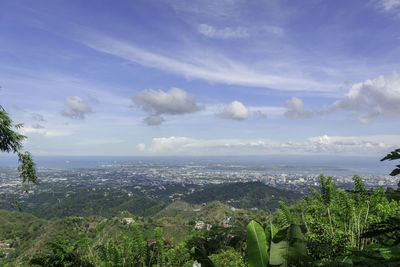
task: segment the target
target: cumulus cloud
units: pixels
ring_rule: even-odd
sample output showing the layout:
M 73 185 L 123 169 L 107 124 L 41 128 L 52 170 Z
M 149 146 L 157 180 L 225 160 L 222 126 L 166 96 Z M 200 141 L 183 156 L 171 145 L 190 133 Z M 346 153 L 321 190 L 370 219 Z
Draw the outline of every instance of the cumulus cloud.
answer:
M 72 119 L 84 119 L 86 114 L 92 113 L 92 111 L 91 107 L 86 104 L 80 97 L 76 96 L 68 96 L 65 101 L 65 106 L 66 104 L 67 108 L 61 111 L 61 114 L 66 117 L 68 117 Z
M 302 100 L 296 97 L 292 97 L 290 100 L 286 101 L 285 106 L 287 109 L 286 113 L 285 111 L 285 116 L 290 119 L 294 119 L 307 118 L 312 116 L 314 112 L 307 110 L 304 109 L 304 104 Z
M 180 115 L 188 113 L 192 113 L 200 110 L 202 108 L 197 104 L 195 96 L 189 94 L 185 91 L 181 89 L 177 88 L 173 88 L 168 91 L 147 89 L 133 95 L 132 99 L 136 106 L 140 108 L 144 111 L 150 115 L 144 121 L 149 125 L 158 125 L 162 123 L 164 119 L 161 115 L 165 114 L 172 115 Z
M 147 125 L 151 126 L 155 125 L 159 125 L 163 122 L 165 121 L 163 117 L 158 115 L 154 115 L 156 116 L 150 116 L 144 119 L 144 121 Z
M 393 73 L 389 75 L 382 75 L 374 79 L 352 85 L 352 86 L 347 94 L 345 94 L 344 98 L 335 102 L 328 108 L 329 112 L 341 109 L 352 111 L 356 118 L 361 122 L 366 123 L 375 118 L 380 116 L 393 117 L 400 117 L 400 78 L 398 73 Z
M 304 108 L 304 104 L 302 100 L 296 97 L 292 98 L 285 103 L 287 110 L 284 115 L 288 118 L 293 119 L 307 118 L 316 115 L 325 115 L 340 110 L 344 110 L 351 111 L 356 119 L 363 123 L 367 123 L 378 117 L 400 117 L 400 75 L 395 72 L 388 75 L 381 75 L 377 78 L 358 83 L 352 85 L 348 92 L 344 95 L 342 99 L 335 101 L 334 103 L 319 110 L 308 110 Z
M 310 138 L 303 142 L 278 142 L 266 139 L 245 140 L 243 139 L 197 139 L 185 137 L 167 137 L 153 138 L 152 143 L 148 148 L 142 146 L 143 150 L 151 154 L 178 155 L 257 155 L 280 154 L 330 154 L 335 155 L 339 154 L 344 155 L 364 155 L 369 154 L 373 155 L 386 153 L 398 145 L 399 135 L 356 136 L 332 136 L 324 135 Z
M 249 115 L 249 112 L 247 108 L 241 102 L 237 101 L 233 101 L 230 105 L 227 106 L 225 110 L 221 113 L 219 115 L 220 117 L 228 119 L 237 120 L 244 120 L 248 119 Z

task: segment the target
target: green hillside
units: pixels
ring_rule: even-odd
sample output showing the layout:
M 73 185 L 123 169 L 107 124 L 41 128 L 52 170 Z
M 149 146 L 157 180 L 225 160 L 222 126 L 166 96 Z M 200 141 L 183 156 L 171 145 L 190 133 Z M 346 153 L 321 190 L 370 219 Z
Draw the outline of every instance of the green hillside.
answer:
M 206 203 L 215 200 L 225 203 L 236 208 L 245 208 L 243 209 L 255 208 L 272 211 L 276 209 L 279 201 L 284 201 L 285 203 L 289 203 L 301 197 L 299 194 L 270 187 L 260 182 L 251 182 L 247 183 L 234 183 L 211 185 L 205 186 L 202 191 L 197 191 L 192 194 L 185 197 L 184 200 L 188 202 L 197 204 Z

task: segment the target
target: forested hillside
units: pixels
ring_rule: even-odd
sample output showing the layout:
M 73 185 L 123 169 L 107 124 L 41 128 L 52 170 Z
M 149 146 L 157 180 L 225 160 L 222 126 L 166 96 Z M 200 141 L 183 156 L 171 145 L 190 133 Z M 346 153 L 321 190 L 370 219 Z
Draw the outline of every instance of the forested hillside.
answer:
M 179 200 L 194 204 L 198 204 L 207 203 L 216 200 L 233 207 L 246 209 L 255 208 L 272 211 L 276 209 L 280 200 L 289 203 L 294 200 L 300 198 L 299 194 L 270 187 L 259 182 L 242 183 L 212 184 L 202 186 L 196 185 L 188 185 L 172 184 L 161 186 L 143 186 L 139 189 L 132 187 L 108 188 L 99 186 L 95 187 L 77 189 L 72 194 L 69 188 L 57 187 L 48 186 L 47 192 L 29 195 L 21 200 L 19 204 L 24 211 L 32 214 L 38 217 L 47 219 L 71 216 L 95 216 L 110 217 L 115 216 L 121 211 L 126 210 L 133 214 L 140 216 L 153 216 L 174 201 Z M 6 195 L 0 202 L 0 208 L 12 210 L 11 204 L 16 197 L 12 195 Z M 150 195 L 143 193 L 144 190 L 152 193 Z M 188 188 L 193 188 L 194 192 L 188 192 Z
M 293 192 L 280 190 L 266 185 L 260 182 L 255 182 L 251 183 L 233 183 L 205 186 L 203 189 L 185 197 L 184 200 L 192 203 L 205 203 L 213 200 L 217 200 L 223 202 L 238 208 L 256 208 L 273 211 L 278 207 L 278 201 L 284 201 L 285 203 L 289 203 L 294 200 L 299 198 L 299 194 Z
M 288 205 L 279 201 L 279 208 L 272 214 L 265 210 L 236 209 L 216 201 L 205 204 L 192 204 L 182 201 L 176 201 L 166 206 L 152 216 L 138 216 L 125 211 L 113 217 L 69 217 L 44 220 L 25 213 L 1 211 L 1 219 L 1 258 L 3 263 L 42 266 L 57 266 L 55 262 L 85 266 L 192 266 L 194 261 L 201 262 L 202 266 L 363 266 L 397 266 L 400 262 L 400 205 L 398 201 L 400 189 L 387 189 L 377 188 L 367 191 L 360 177 L 354 176 L 353 190 L 345 191 L 337 187 L 330 177 L 321 176 L 319 189 L 310 188 L 309 195 Z

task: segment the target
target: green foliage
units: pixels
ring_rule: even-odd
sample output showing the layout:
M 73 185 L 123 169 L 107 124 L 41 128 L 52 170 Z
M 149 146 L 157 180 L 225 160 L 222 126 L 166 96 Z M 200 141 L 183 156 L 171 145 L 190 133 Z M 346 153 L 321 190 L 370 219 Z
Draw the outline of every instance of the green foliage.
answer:
M 215 224 L 214 223 L 209 231 L 205 230 L 197 231 L 191 235 L 189 237 L 186 242 L 188 249 L 198 248 L 199 249 L 208 255 L 218 253 L 218 251 L 228 246 L 232 247 L 238 250 L 242 249 L 242 245 L 246 239 L 246 234 L 244 230 L 238 227 L 225 227 Z
M 49 242 L 47 245 L 50 250 L 49 252 L 36 255 L 30 260 L 30 264 L 35 265 L 50 267 L 57 266 L 63 267 L 68 266 L 73 266 L 90 267 L 94 266 L 84 255 L 83 251 L 85 247 L 87 240 L 85 239 L 81 239 L 74 243 L 71 243 L 67 240 L 59 239 L 53 242 Z
M 110 238 L 107 242 L 96 247 L 98 251 L 100 260 L 99 259 L 98 265 L 105 266 L 146 266 L 146 241 L 144 241 L 141 231 L 136 223 L 134 223 L 129 226 L 128 231 L 120 232 L 117 239 Z
M 22 141 L 27 137 L 21 134 L 12 129 L 14 128 L 17 130 L 21 128 L 22 124 L 14 124 L 10 118 L 5 110 L 0 106 L 0 150 L 9 153 L 18 153 L 22 148 Z
M 189 250 L 188 250 L 185 242 L 181 242 L 177 246 L 170 249 L 166 252 L 166 258 L 168 265 L 169 266 L 174 267 L 178 267 L 186 265 L 191 266 L 193 265 L 193 261 L 191 260 L 191 256 Z
M 272 265 L 288 266 L 288 264 L 296 264 L 297 267 L 302 264 L 306 255 L 306 244 L 304 236 L 299 225 L 292 224 L 287 227 L 279 230 L 271 240 L 270 259 L 269 263 Z
M 282 201 L 289 203 L 298 198 L 298 194 L 293 193 L 274 188 L 259 182 L 248 182 L 246 183 L 240 182 L 238 183 L 232 183 L 212 185 L 208 185 L 201 191 L 197 191 L 185 197 L 184 200 L 190 203 L 194 203 L 199 204 L 217 200 L 235 207 L 238 208 L 250 209 L 255 207 L 260 209 L 272 211 L 278 207 L 278 201 Z
M 200 249 L 196 247 L 196 248 L 193 249 L 193 257 L 196 261 L 196 262 L 200 263 L 202 267 L 216 267 L 216 266 L 212 260 L 208 257 L 206 252 L 202 249 Z
M 280 228 L 288 227 L 290 224 L 294 223 L 292 214 L 291 213 L 288 207 L 281 201 L 279 201 L 279 208 L 276 210 L 275 215 L 275 220 L 277 224 Z
M 19 173 L 20 171 L 20 176 L 22 179 L 23 183 L 27 182 L 31 182 L 35 184 L 39 184 L 36 173 L 35 163 L 32 161 L 32 157 L 30 153 L 28 152 L 24 152 L 26 153 L 18 153 L 18 154 L 20 165 L 18 168 Z
M 227 247 L 219 252 L 219 253 L 211 255 L 210 258 L 216 266 L 221 267 L 245 267 L 247 266 L 244 261 L 242 255 L 231 247 Z M 249 262 L 249 266 L 262 266 L 260 265 L 251 265 Z
M 247 254 L 249 266 L 293 266 L 306 266 L 310 263 L 310 259 L 306 255 L 306 243 L 304 235 L 299 225 L 291 224 L 284 228 L 277 230 L 271 223 L 269 228 L 266 229 L 266 235 L 260 224 L 252 220 L 247 227 Z
M 21 149 L 23 148 L 22 143 L 27 137 L 17 132 L 18 129 L 22 128 L 23 124 L 14 124 L 10 118 L 5 110 L 0 106 L 0 151 L 11 153 L 18 154 L 19 162 L 20 164 L 18 168 L 20 175 L 22 179 L 23 183 L 28 182 L 38 184 L 38 179 L 36 173 L 35 165 L 32 160 L 31 154 L 28 152 L 21 153 Z M 24 190 L 28 193 L 28 189 Z
M 45 221 L 20 213 L 0 212 L 0 241 L 6 239 L 11 248 L 0 248 L 0 263 L 24 263 L 30 255 L 36 255 L 30 259 L 30 263 L 45 266 L 192 266 L 195 260 L 205 266 L 344 266 L 398 266 L 400 262 L 400 204 L 396 196 L 398 190 L 378 188 L 367 191 L 360 176 L 354 175 L 353 180 L 354 184 L 352 190 L 346 191 L 337 187 L 332 178 L 321 175 L 319 188 L 310 188 L 310 195 L 300 201 L 293 203 L 289 206 L 277 201 L 278 208 L 272 216 L 243 210 L 232 210 L 227 206 L 219 202 L 212 202 L 202 206 L 178 201 L 169 205 L 161 200 L 154 203 L 166 208 L 161 211 L 151 213 L 151 217 L 138 217 L 118 196 L 108 192 L 108 198 L 103 197 L 103 191 L 90 193 L 93 203 L 98 203 L 97 209 L 104 205 L 104 199 L 117 203 L 118 210 L 128 210 L 121 213 L 114 209 L 118 217 L 108 219 L 72 217 Z M 195 231 L 193 225 L 198 219 L 212 224 L 212 229 Z M 70 207 L 91 208 L 78 202 L 84 202 L 84 198 L 76 195 L 76 200 L 64 204 L 66 208 Z M 224 228 L 220 222 L 228 216 L 235 222 Z M 132 218 L 137 222 L 129 224 L 123 219 L 127 217 Z M 138 196 L 134 203 L 138 207 L 142 196 L 136 192 Z M 58 233 L 64 238 L 56 239 L 54 233 Z M 173 237 L 181 238 L 179 243 L 175 243 Z M 147 210 L 147 203 L 143 201 L 143 209 Z M 265 220 L 262 226 L 256 220 L 260 221 Z
M 247 251 L 249 266 L 252 267 L 262 266 L 266 266 L 268 261 L 269 261 L 268 248 L 266 237 L 263 229 L 260 224 L 252 220 L 247 227 Z
M 395 160 L 399 160 L 400 158 L 400 148 L 399 148 L 386 155 L 385 157 L 380 160 L 383 161 L 388 160 L 390 161 Z M 391 176 L 395 176 L 400 174 L 400 165 L 396 165 L 397 169 L 396 167 L 390 174 Z

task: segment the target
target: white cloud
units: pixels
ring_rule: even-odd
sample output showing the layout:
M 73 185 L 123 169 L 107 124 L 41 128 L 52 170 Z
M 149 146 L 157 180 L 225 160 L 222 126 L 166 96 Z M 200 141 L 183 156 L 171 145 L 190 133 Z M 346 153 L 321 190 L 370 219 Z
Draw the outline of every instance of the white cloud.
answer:
M 83 140 L 78 143 L 80 145 L 102 145 L 113 144 L 122 143 L 123 141 L 123 140 L 111 138 L 90 138 L 92 139 Z
M 140 108 L 147 113 L 151 115 L 144 120 L 148 125 L 157 125 L 161 124 L 165 119 L 160 115 L 164 114 L 175 115 L 180 115 L 188 113 L 192 113 L 200 110 L 202 108 L 197 104 L 195 96 L 189 94 L 185 91 L 181 89 L 177 88 L 173 88 L 168 91 L 147 89 L 133 95 L 132 98 L 133 102 Z
M 296 97 L 292 97 L 290 100 L 286 101 L 285 106 L 288 110 L 285 112 L 285 116 L 288 118 L 293 119 L 297 119 L 311 117 L 313 114 L 313 112 L 304 109 L 304 104 L 302 100 Z
M 400 0 L 378 0 L 377 3 L 378 7 L 386 11 L 392 11 L 400 8 Z
M 142 143 L 141 143 L 137 145 L 138 150 L 142 152 L 146 151 L 146 145 Z
M 328 154 L 335 155 L 339 154 L 346 155 L 384 154 L 397 146 L 400 139 L 400 135 L 355 136 L 329 136 L 325 135 L 310 138 L 303 142 L 278 142 L 265 139 L 246 140 L 242 139 L 213 139 L 209 140 L 184 137 L 169 137 L 153 138 L 152 143 L 146 150 L 149 154 L 166 155 L 258 155 L 281 154 Z
M 233 101 L 230 105 L 227 106 L 225 110 L 221 113 L 219 115 L 220 117 L 228 119 L 237 120 L 244 120 L 248 119 L 249 115 L 249 111 L 248 110 L 241 102 L 237 101 Z
M 35 134 L 43 135 L 48 137 L 67 136 L 71 134 L 71 133 L 67 131 L 57 130 L 46 129 L 42 128 L 26 127 L 27 128 L 23 127 L 21 131 L 24 135 Z
M 353 113 L 360 122 L 366 123 L 375 118 L 380 116 L 393 117 L 400 117 L 400 78 L 398 73 L 393 73 L 389 75 L 382 75 L 374 79 L 352 85 L 349 91 L 342 100 L 339 100 L 332 104 L 327 110 L 330 112 L 340 109 L 352 111 Z
M 201 109 L 196 102 L 196 98 L 183 90 L 178 88 L 173 88 L 166 92 L 162 90 L 155 91 L 157 90 L 147 89 L 133 95 L 132 99 L 138 107 L 142 108 L 144 111 L 156 114 L 173 114 L 171 115 L 190 113 L 195 112 Z
M 268 70 L 264 69 L 255 70 L 246 65 L 234 61 L 224 56 L 220 53 L 213 53 L 208 50 L 206 54 L 198 50 L 194 54 L 192 49 L 188 49 L 188 52 L 174 53 L 174 57 L 167 56 L 142 49 L 132 44 L 115 39 L 107 36 L 86 32 L 78 41 L 95 50 L 103 53 L 110 54 L 147 67 L 155 68 L 189 78 L 194 78 L 223 83 L 268 88 L 272 88 L 287 91 L 306 91 L 331 92 L 340 87 L 340 84 L 335 84 L 304 78 L 303 74 L 295 76 L 285 75 L 268 74 Z
M 240 27 L 232 28 L 229 27 L 218 29 L 210 25 L 204 24 L 200 24 L 198 28 L 198 31 L 202 34 L 210 38 L 225 39 L 227 39 L 246 38 L 250 36 L 248 29 L 244 27 Z
M 68 108 L 61 111 L 61 114 L 66 117 L 68 117 L 72 119 L 84 119 L 86 114 L 91 113 L 92 113 L 92 110 L 80 97 L 76 96 L 70 96 L 66 98 L 65 103 Z
M 268 33 L 273 34 L 280 37 L 284 35 L 284 31 L 281 27 L 265 25 L 261 27 L 250 27 L 252 28 L 244 27 L 234 27 L 217 28 L 211 25 L 205 24 L 200 24 L 198 27 L 198 31 L 203 35 L 209 38 L 222 39 L 233 39 L 248 38 L 252 36 L 259 36 Z
M 285 113 L 285 117 L 292 119 L 308 118 L 317 115 L 329 114 L 338 110 L 347 110 L 352 112 L 356 119 L 363 123 L 367 123 L 378 117 L 400 117 L 400 75 L 395 72 L 389 75 L 381 75 L 374 79 L 359 83 L 353 84 L 349 90 L 342 99 L 336 101 L 332 104 L 319 110 L 305 110 L 303 101 L 297 97 L 293 97 L 284 104 L 287 109 Z

